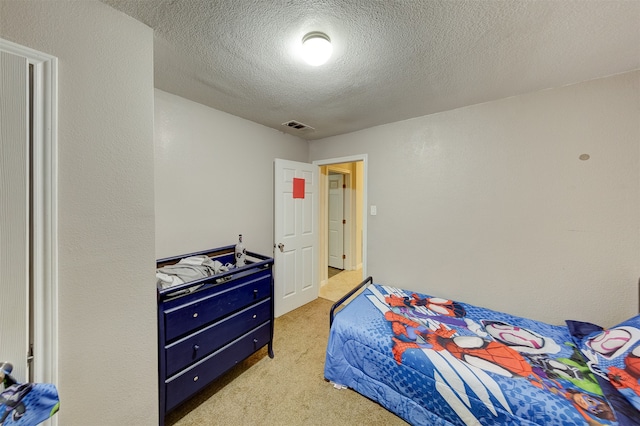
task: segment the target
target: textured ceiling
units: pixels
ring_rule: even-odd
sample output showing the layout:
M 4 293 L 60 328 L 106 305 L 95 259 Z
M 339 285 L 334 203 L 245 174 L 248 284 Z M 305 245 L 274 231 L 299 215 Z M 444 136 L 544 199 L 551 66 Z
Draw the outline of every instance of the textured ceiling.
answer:
M 378 125 L 543 89 L 565 85 L 640 68 L 640 0 L 471 0 L 101 0 L 155 29 L 155 87 L 261 124 L 311 140 L 349 132 Z M 327 64 L 312 68 L 301 61 L 297 53 L 302 37 L 310 31 L 324 31 L 333 41 L 334 53 Z M 316 129 L 299 132 L 281 125 L 290 119 L 302 122 Z

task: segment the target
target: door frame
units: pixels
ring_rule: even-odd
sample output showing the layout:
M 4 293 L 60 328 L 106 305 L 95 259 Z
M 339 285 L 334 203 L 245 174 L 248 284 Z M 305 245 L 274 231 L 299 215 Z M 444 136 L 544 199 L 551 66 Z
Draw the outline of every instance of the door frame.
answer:
M 363 207 L 362 210 L 362 276 L 367 278 L 367 257 L 368 247 L 367 241 L 368 193 L 368 154 L 358 154 L 356 155 L 312 161 L 312 164 L 319 166 L 328 166 L 342 163 L 363 162 L 362 200 Z M 323 252 L 319 254 L 319 272 L 327 271 L 328 265 L 327 253 Z M 318 235 L 325 243 L 326 248 L 327 235 Z M 325 184 L 324 189 L 319 195 L 322 196 L 322 192 L 328 191 Z M 319 274 L 319 280 L 321 281 L 323 275 Z M 320 286 L 324 283 L 320 282 Z M 321 189 L 324 186 L 320 185 Z
M 33 289 L 33 312 L 31 316 L 33 322 L 34 342 L 33 362 L 31 368 L 34 381 L 58 384 L 58 287 L 57 184 L 57 154 L 58 84 L 57 58 L 0 38 L 0 49 L 18 56 L 24 57 L 33 70 L 32 139 L 32 237 L 30 243 Z M 57 424 L 57 418 L 52 420 L 52 424 Z

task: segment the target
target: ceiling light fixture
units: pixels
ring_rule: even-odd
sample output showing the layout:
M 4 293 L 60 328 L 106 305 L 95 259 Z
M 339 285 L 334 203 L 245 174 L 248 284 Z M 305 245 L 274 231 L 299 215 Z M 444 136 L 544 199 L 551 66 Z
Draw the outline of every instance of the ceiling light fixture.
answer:
M 303 37 L 302 42 L 302 57 L 309 65 L 316 66 L 322 65 L 328 60 L 332 53 L 332 47 L 329 36 L 321 32 L 310 32 Z

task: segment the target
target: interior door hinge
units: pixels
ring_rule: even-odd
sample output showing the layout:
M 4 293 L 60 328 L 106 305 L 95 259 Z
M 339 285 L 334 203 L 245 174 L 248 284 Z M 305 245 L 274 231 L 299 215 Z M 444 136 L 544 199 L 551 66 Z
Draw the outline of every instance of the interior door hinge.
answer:
M 34 358 L 33 351 L 33 346 L 32 342 L 29 346 L 29 348 L 27 358 L 27 364 L 31 364 L 32 363 Z
M 342 224 L 346 224 L 346 219 L 343 219 Z
M 342 256 L 343 261 L 344 260 L 346 259 L 346 255 L 344 253 Z

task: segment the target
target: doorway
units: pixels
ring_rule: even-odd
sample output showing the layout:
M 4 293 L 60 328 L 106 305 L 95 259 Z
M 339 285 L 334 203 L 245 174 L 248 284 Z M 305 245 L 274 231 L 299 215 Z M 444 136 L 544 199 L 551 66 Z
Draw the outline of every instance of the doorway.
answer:
M 351 228 L 351 220 L 347 228 L 347 222 L 345 216 L 345 194 L 347 185 L 348 177 L 346 173 L 334 171 L 331 167 L 327 166 L 329 170 L 328 177 L 328 238 L 327 244 L 328 250 L 328 272 L 329 278 L 345 269 L 345 237 L 349 239 Z
M 26 187 L 24 202 L 26 215 L 23 235 L 25 246 L 23 255 L 27 257 L 27 268 L 22 273 L 24 279 L 17 280 L 14 290 L 22 293 L 27 302 L 16 308 L 15 313 L 22 309 L 29 312 L 23 316 L 24 324 L 20 325 L 22 336 L 26 339 L 18 343 L 23 349 L 15 353 L 22 358 L 15 363 L 21 365 L 20 381 L 57 382 L 57 203 L 57 58 L 0 38 L 0 52 L 6 65 L 16 62 L 22 65 L 6 75 L 4 90 L 20 92 L 26 96 L 27 108 L 21 112 L 25 116 L 2 115 L 0 127 L 6 128 L 18 121 L 24 120 L 28 129 L 26 137 L 9 135 L 16 152 L 9 152 L 6 161 L 17 161 L 14 156 L 19 154 L 23 157 L 24 176 Z M 5 224 L 12 229 L 16 224 L 9 218 Z M 7 280 L 2 282 L 4 289 L 13 282 L 3 275 Z M 16 151 L 22 145 L 23 155 Z M 57 424 L 57 419 L 52 419 L 50 424 Z M 19 74 L 28 76 L 20 79 Z
M 320 167 L 319 234 L 319 278 L 320 282 L 319 295 L 324 298 L 335 301 L 361 282 L 366 273 L 366 196 L 367 156 L 363 155 L 330 159 L 313 162 Z

